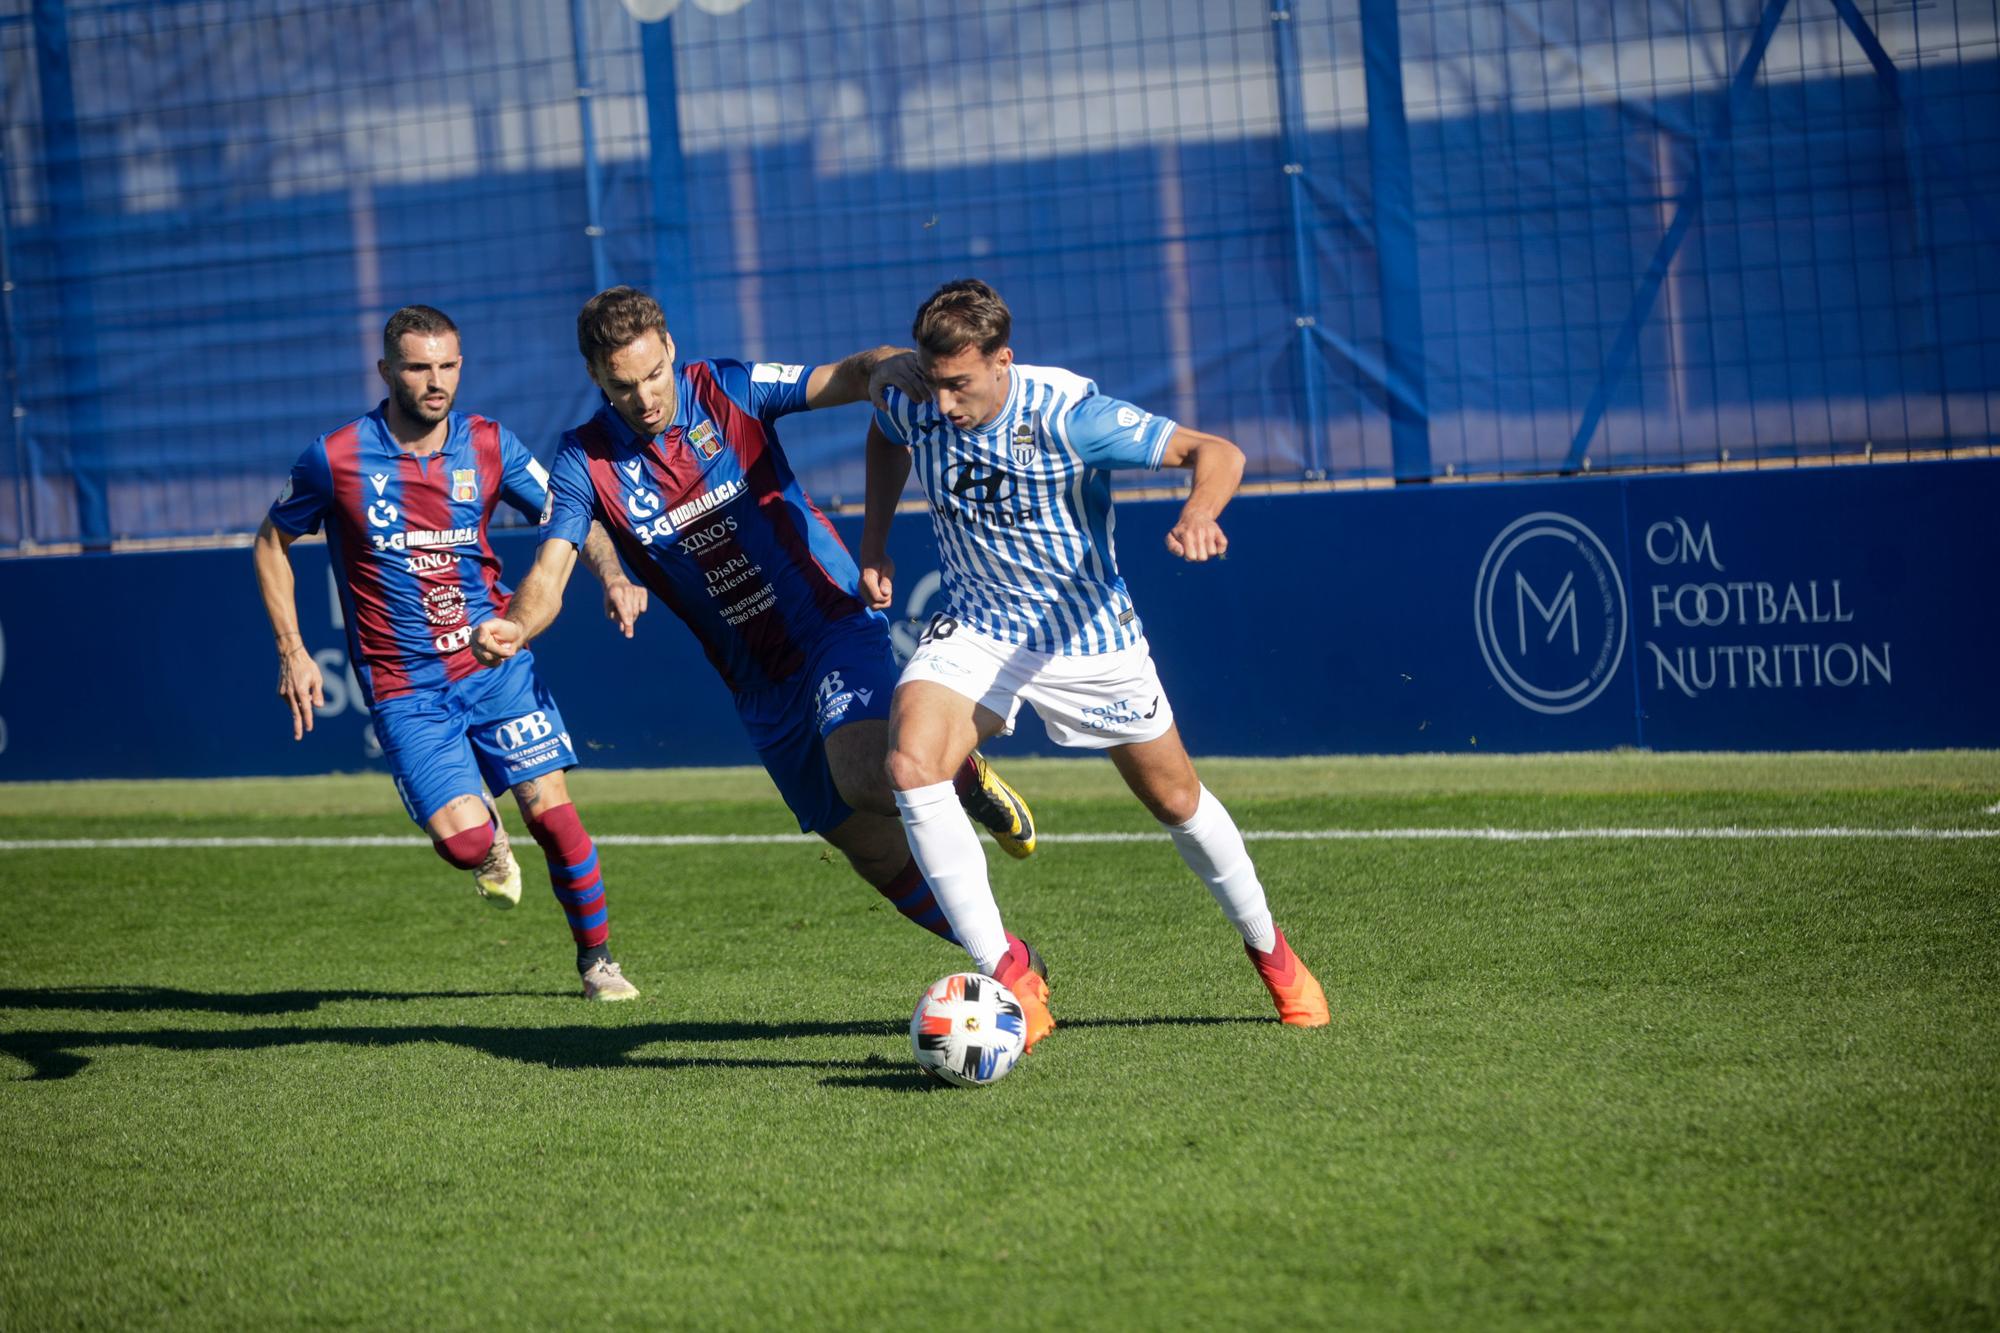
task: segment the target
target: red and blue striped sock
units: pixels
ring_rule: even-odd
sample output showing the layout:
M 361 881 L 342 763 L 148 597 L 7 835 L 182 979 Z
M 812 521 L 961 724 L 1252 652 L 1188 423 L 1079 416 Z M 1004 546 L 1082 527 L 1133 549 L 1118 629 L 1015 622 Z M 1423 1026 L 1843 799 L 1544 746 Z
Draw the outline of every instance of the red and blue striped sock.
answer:
M 527 818 L 528 828 L 545 853 L 554 894 L 562 908 L 580 953 L 603 951 L 608 941 L 608 909 L 595 845 L 584 829 L 573 804 L 564 803 Z
M 913 858 L 887 886 L 878 886 L 878 891 L 906 918 L 955 945 L 960 943 Z

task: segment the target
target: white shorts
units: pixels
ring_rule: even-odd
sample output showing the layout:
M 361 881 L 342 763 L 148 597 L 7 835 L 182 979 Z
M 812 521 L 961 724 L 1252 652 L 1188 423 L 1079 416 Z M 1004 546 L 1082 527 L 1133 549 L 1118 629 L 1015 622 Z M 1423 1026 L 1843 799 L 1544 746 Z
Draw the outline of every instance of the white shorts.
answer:
M 1003 734 L 1011 734 L 1022 702 L 1032 704 L 1052 741 L 1064 747 L 1099 749 L 1147 741 L 1167 733 L 1174 718 L 1145 640 L 1109 653 L 1064 655 L 1039 652 L 1005 642 L 942 618 L 934 622 L 900 676 L 899 684 L 920 681 L 939 684 L 1004 718 Z M 942 623 L 953 627 L 941 637 L 934 631 Z

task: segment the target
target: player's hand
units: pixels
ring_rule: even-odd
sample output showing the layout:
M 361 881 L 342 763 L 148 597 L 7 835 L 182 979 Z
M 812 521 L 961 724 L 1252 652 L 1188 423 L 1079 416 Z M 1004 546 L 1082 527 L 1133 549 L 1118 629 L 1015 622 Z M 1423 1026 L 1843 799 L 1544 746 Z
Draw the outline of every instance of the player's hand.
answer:
M 931 383 L 913 352 L 901 352 L 877 362 L 871 371 L 868 388 L 868 397 L 874 408 L 887 410 L 884 389 L 892 386 L 914 403 L 928 402 L 932 395 Z
M 607 618 L 617 624 L 624 637 L 630 639 L 634 637 L 634 626 L 637 619 L 648 607 L 649 594 L 645 587 L 626 579 L 606 586 L 604 606 Z
M 893 595 L 893 575 L 895 566 L 892 558 L 885 554 L 874 558 L 864 558 L 860 566 L 860 580 L 863 600 L 871 609 L 882 610 L 890 606 Z
M 502 618 L 494 618 L 481 623 L 470 646 L 474 656 L 483 666 L 491 667 L 496 666 L 515 655 L 522 646 L 521 626 L 516 622 Z
M 1227 551 L 1228 539 L 1214 518 L 1198 515 L 1190 515 L 1184 512 L 1174 527 L 1166 536 L 1165 543 L 1171 553 L 1190 562 L 1199 562 L 1222 557 Z
M 281 672 L 277 691 L 291 711 L 295 742 L 314 728 L 314 707 L 324 705 L 323 678 L 318 662 L 299 644 L 281 656 Z

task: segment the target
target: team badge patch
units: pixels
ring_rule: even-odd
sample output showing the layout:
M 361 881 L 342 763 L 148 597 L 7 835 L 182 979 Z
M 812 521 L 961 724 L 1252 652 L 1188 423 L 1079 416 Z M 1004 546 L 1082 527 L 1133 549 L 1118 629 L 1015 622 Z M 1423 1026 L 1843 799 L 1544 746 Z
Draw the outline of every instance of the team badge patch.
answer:
M 290 500 L 295 492 L 294 479 L 288 477 L 276 499 L 275 503 L 281 505 Z
M 453 469 L 452 474 L 452 499 L 456 502 L 472 501 L 478 498 L 478 483 L 476 469 Z
M 689 445 L 703 460 L 713 459 L 721 451 L 721 443 L 712 423 L 704 421 L 695 426 L 686 437 Z
M 1026 466 L 1033 463 L 1038 453 L 1035 441 L 1035 431 L 1033 426 L 1025 421 L 1015 426 L 1010 447 L 1010 457 L 1017 466 Z

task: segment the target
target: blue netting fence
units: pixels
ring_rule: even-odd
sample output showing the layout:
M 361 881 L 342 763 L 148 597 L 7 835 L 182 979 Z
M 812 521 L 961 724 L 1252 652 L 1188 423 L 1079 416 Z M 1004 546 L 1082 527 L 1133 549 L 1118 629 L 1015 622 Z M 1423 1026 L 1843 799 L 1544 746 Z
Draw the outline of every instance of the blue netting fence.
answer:
M 812 362 L 906 335 L 913 307 L 943 279 L 985 276 L 1014 304 L 1021 358 L 1091 374 L 1108 391 L 1238 440 L 1257 480 L 1426 479 L 1990 449 L 2000 424 L 2000 0 L 1708 0 L 1600 5 L 1576 0 L 691 0 L 651 23 L 614 0 L 0 0 L 0 252 L 7 407 L 0 548 L 244 532 L 255 526 L 290 460 L 311 437 L 374 405 L 380 324 L 409 301 L 444 307 L 466 331 L 465 407 L 503 418 L 541 453 L 596 403 L 572 344 L 575 309 L 602 284 L 627 280 L 659 294 L 684 354 Z M 795 418 L 783 433 L 809 487 L 827 503 L 860 495 L 862 416 L 854 411 Z

